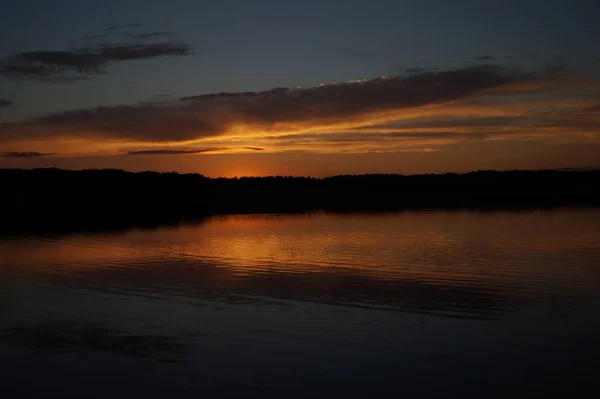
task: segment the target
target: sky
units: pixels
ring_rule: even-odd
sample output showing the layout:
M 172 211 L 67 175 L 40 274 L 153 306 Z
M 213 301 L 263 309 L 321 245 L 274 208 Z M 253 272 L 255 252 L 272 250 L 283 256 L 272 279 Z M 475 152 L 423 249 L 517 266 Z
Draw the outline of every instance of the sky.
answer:
M 369 0 L 317 1 L 266 0 L 172 1 L 0 0 L 0 159 L 0 168 L 54 167 L 75 169 L 100 168 L 193 172 L 211 176 L 278 175 L 326 176 L 339 174 L 464 172 L 485 169 L 600 168 L 600 26 L 597 22 L 600 6 L 596 1 Z

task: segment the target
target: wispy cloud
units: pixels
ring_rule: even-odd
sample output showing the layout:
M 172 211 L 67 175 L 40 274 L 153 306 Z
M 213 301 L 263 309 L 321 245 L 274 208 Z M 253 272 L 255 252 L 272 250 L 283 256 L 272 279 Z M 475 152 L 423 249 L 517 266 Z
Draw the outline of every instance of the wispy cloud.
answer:
M 133 36 L 135 39 L 142 40 L 153 39 L 163 37 L 176 35 L 174 34 L 176 33 L 172 32 L 155 31 L 155 32 L 142 33 L 136 34 Z
M 264 151 L 264 148 L 256 147 L 247 147 L 249 146 L 243 148 L 246 149 L 256 151 Z
M 9 100 L 2 98 L 0 98 L 0 107 L 7 107 L 13 105 L 13 102 Z
M 126 152 L 125 155 L 189 155 L 220 151 L 226 150 L 229 148 L 207 148 L 203 149 L 183 150 L 173 150 L 165 149 L 153 150 L 131 151 Z
M 68 82 L 85 79 L 90 75 L 96 75 L 106 73 L 109 67 L 115 63 L 125 61 L 150 59 L 169 56 L 185 56 L 191 54 L 191 46 L 186 44 L 166 42 L 162 43 L 132 44 L 105 44 L 76 48 L 66 51 L 36 51 L 16 53 L 0 61 L 0 76 L 15 78 L 25 78 L 57 82 Z
M 150 41 L 174 35 L 175 33 L 158 31 L 143 33 L 134 33 L 121 32 L 122 29 L 140 27 L 140 24 L 127 24 L 125 25 L 114 25 L 106 29 L 104 33 L 88 36 L 83 38 L 90 43 L 70 47 L 63 50 L 43 50 L 20 52 L 12 54 L 0 60 L 0 77 L 19 79 L 32 79 L 42 81 L 60 83 L 68 83 L 87 79 L 91 76 L 106 73 L 114 63 L 136 60 L 146 60 L 160 57 L 185 56 L 192 54 L 192 47 L 188 44 L 172 41 Z M 107 39 L 107 42 L 99 42 L 99 39 Z M 127 43 L 127 38 L 133 42 Z
M 4 153 L 0 153 L 0 157 L 9 158 L 34 158 L 39 157 L 57 155 L 54 153 L 50 153 L 30 152 L 2 152 Z
M 491 61 L 495 60 L 495 57 L 487 55 L 483 55 L 479 56 L 473 57 L 474 60 L 479 61 Z
M 111 25 L 104 30 L 107 31 L 112 31 L 126 29 L 138 28 L 142 26 L 142 24 L 136 23 L 131 23 L 129 24 L 117 24 Z
M 411 68 L 405 68 L 404 71 L 405 73 L 412 74 L 418 74 L 423 73 L 430 72 L 430 70 L 426 68 L 420 67 L 413 67 Z
M 86 40 L 90 40 L 94 41 L 96 40 L 109 38 L 113 35 L 109 33 L 104 33 L 106 34 L 97 34 L 85 36 L 83 39 Z
M 353 131 L 341 132 L 310 134 L 296 134 L 281 136 L 268 136 L 257 141 L 268 145 L 270 150 L 274 151 L 289 150 L 298 150 L 314 152 L 389 152 L 425 151 L 429 152 L 441 146 L 461 141 L 485 140 L 491 137 L 494 133 L 478 132 L 466 132 L 439 131 L 376 133 Z
M 503 58 L 505 58 L 513 60 L 536 60 L 542 57 L 541 56 L 540 54 L 531 53 L 533 54 L 517 55 L 508 55 Z

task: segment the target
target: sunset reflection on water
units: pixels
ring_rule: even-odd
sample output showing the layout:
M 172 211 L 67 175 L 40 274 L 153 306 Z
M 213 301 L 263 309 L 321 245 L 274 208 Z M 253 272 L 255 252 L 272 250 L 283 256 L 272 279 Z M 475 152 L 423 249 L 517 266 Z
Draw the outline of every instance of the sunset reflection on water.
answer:
M 518 212 L 426 211 L 379 214 L 232 215 L 154 228 L 7 237 L 0 239 L 0 293 L 2 370 L 17 384 L 21 367 L 65 367 L 88 383 L 96 381 L 94 373 L 101 372 L 114 383 L 121 380 L 118 369 L 134 367 L 138 369 L 124 384 L 133 390 L 150 372 L 170 375 L 149 385 L 152 392 L 178 392 L 183 374 L 193 393 L 251 386 L 280 393 L 301 392 L 312 387 L 330 387 L 337 381 L 354 381 L 341 390 L 374 386 L 386 390 L 399 372 L 408 388 L 436 391 L 434 385 L 423 389 L 424 377 L 434 374 L 441 381 L 467 391 L 492 384 L 484 370 L 491 370 L 514 382 L 527 370 L 534 378 L 523 388 L 539 390 L 538 380 L 557 377 L 556 383 L 589 381 L 583 363 L 597 353 L 596 337 L 600 329 L 600 248 L 596 240 L 600 231 L 600 213 L 592 208 Z M 471 373 L 471 383 L 460 386 L 456 372 Z M 561 362 L 547 363 L 550 355 Z M 208 380 L 222 382 L 206 386 Z M 57 386 L 59 392 L 70 390 Z

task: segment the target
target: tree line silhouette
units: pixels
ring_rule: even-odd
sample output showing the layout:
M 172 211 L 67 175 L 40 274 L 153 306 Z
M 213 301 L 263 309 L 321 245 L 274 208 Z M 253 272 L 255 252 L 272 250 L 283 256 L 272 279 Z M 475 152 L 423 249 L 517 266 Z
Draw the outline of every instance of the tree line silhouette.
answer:
M 600 191 L 596 187 L 600 181 L 600 170 L 578 171 L 541 170 L 537 171 L 480 171 L 462 174 L 397 175 L 393 174 L 346 175 L 323 178 L 276 176 L 270 177 L 209 178 L 199 174 L 188 174 L 149 172 L 129 172 L 111 169 L 77 171 L 49 168 L 45 169 L 0 169 L 1 207 L 3 216 L 1 230 L 7 231 L 45 229 L 91 228 L 116 225 L 176 223 L 181 220 L 230 213 L 272 213 L 322 211 L 340 212 L 440 208 L 450 209 L 463 208 L 526 208 L 571 205 L 600 205 Z

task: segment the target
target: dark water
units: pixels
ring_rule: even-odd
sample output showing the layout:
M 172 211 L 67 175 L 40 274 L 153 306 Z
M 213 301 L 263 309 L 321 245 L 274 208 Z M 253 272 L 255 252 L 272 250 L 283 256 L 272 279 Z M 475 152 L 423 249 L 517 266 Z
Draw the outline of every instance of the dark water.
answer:
M 546 396 L 554 392 L 577 395 L 599 393 L 600 331 L 600 209 L 559 210 L 528 212 L 415 212 L 380 215 L 233 216 L 212 218 L 196 224 L 147 230 L 0 238 L 0 387 L 3 397 L 195 397 L 199 396 L 328 397 L 379 394 L 422 396 Z

